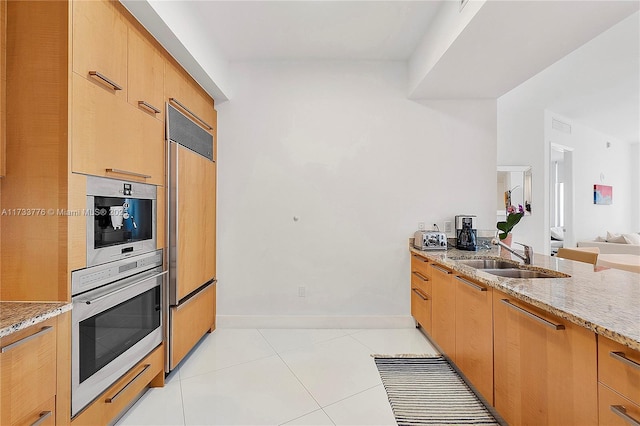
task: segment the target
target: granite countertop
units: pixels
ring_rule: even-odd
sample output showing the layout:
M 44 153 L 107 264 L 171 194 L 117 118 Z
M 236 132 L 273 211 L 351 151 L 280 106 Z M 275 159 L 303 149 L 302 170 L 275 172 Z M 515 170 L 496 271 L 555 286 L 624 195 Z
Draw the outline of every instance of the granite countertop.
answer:
M 622 270 L 597 267 L 589 264 L 535 253 L 533 263 L 526 267 L 532 269 L 540 268 L 557 271 L 571 276 L 567 278 L 526 279 L 501 277 L 458 263 L 455 259 L 486 258 L 500 259 L 497 248 L 475 252 L 452 249 L 445 251 L 423 251 L 410 247 L 410 251 L 470 277 L 507 294 L 636 350 L 640 350 L 640 274 Z
M 3 301 L 0 304 L 0 338 L 7 336 L 13 333 L 56 316 L 71 309 L 72 304 L 67 302 L 26 302 Z

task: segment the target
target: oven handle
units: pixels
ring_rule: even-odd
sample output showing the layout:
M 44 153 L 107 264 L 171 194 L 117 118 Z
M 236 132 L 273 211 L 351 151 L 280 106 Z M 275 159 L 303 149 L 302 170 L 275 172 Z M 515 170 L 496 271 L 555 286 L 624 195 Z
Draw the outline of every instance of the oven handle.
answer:
M 135 286 L 139 285 L 142 282 L 158 278 L 166 274 L 167 274 L 168 270 L 163 272 L 159 273 L 150 277 L 121 288 L 107 294 L 97 297 L 93 299 L 87 300 L 84 302 L 88 305 L 95 303 L 106 298 Z

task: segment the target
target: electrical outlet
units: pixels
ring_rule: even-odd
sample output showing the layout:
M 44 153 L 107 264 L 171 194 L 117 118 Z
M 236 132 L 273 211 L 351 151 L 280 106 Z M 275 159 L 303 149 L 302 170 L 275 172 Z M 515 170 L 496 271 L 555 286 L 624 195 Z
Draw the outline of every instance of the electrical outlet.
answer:
M 425 229 L 425 223 L 423 222 L 419 222 L 418 225 L 418 230 L 422 230 L 421 231 Z
M 298 297 L 306 297 L 306 287 L 304 286 L 299 286 L 298 289 Z
M 452 222 L 450 221 L 445 221 L 444 224 L 444 232 L 447 234 L 452 234 L 453 231 L 452 226 Z

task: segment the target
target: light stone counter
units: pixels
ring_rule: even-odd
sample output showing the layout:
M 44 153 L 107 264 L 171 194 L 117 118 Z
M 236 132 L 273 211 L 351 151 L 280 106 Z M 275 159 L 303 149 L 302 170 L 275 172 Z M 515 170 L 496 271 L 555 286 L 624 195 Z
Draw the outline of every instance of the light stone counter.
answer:
M 446 251 L 423 251 L 410 247 L 411 252 L 437 262 L 447 267 L 516 298 L 595 332 L 636 350 L 640 350 L 640 274 L 621 270 L 598 267 L 589 264 L 535 253 L 531 269 L 544 268 L 570 275 L 569 278 L 526 279 L 501 277 L 458 263 L 455 259 L 484 258 L 499 259 L 497 250 L 463 251 L 452 249 Z
M 72 304 L 65 302 L 20 302 L 4 301 L 0 303 L 0 337 L 4 337 L 18 331 L 56 316 L 71 309 Z

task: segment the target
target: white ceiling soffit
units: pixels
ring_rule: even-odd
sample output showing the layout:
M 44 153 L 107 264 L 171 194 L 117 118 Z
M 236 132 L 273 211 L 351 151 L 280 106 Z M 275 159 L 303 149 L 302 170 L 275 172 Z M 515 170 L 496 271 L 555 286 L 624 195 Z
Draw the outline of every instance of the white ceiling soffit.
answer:
M 189 2 L 195 25 L 201 25 L 205 31 L 203 35 L 209 40 L 213 40 L 229 61 L 286 60 L 405 60 L 409 58 L 436 12 L 442 1 L 342 1 L 203 1 Z
M 639 2 L 610 0 L 602 1 L 511 1 L 489 0 L 480 9 L 435 65 L 411 92 L 409 97 L 414 99 L 487 98 L 497 98 L 520 84 L 639 9 Z
M 187 71 L 214 100 L 216 104 L 227 101 L 230 86 L 227 82 L 227 63 L 225 59 L 219 56 L 211 46 L 207 49 L 200 43 L 193 43 L 193 39 L 198 36 L 199 31 L 190 27 L 190 22 L 181 12 L 188 2 L 167 2 L 153 1 L 153 6 L 150 2 L 143 0 L 119 0 L 129 11 L 155 38 Z M 183 43 L 189 44 L 189 50 Z M 216 76 L 215 82 L 211 76 Z

